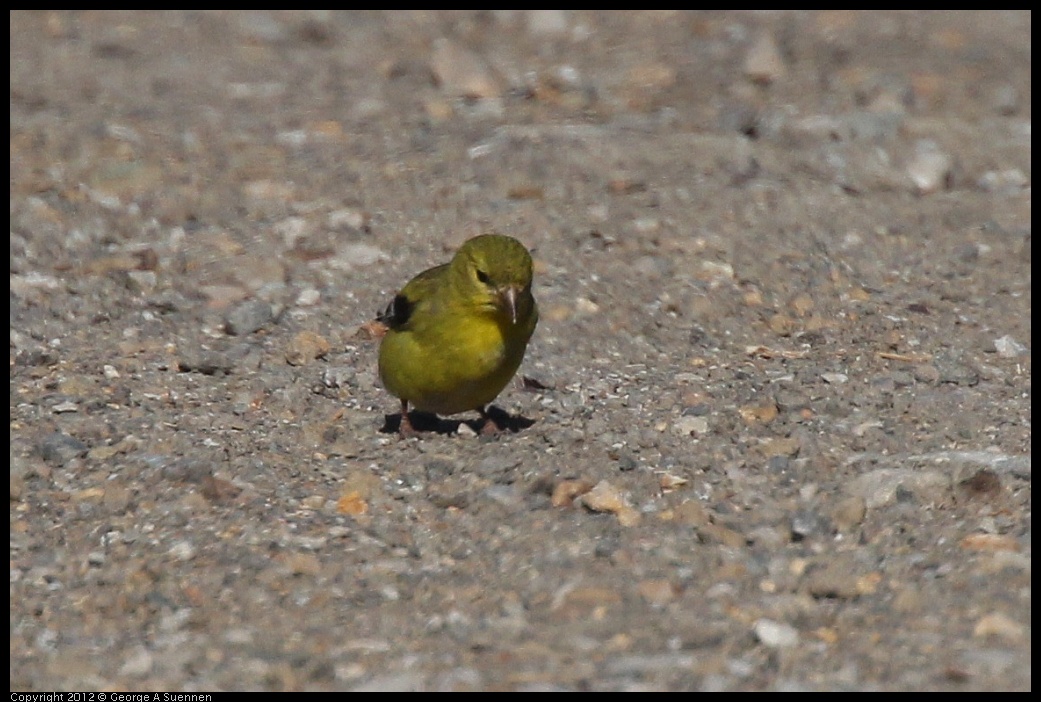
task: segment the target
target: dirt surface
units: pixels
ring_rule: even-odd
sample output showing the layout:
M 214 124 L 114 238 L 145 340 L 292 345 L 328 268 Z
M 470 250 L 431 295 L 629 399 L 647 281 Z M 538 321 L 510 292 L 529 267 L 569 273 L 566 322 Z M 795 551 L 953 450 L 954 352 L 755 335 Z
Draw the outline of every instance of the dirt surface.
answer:
M 406 689 L 721 690 L 877 689 L 1024 690 L 1031 688 L 1031 122 L 1030 13 L 547 13 L 12 13 L 10 183 L 11 688 L 29 690 Z M 412 274 L 447 259 L 465 238 L 491 229 L 516 236 L 534 250 L 541 320 L 517 380 L 497 399 L 515 431 L 481 438 L 476 414 L 446 418 L 414 440 L 390 434 L 398 403 L 378 386 L 375 341 L 362 328 Z

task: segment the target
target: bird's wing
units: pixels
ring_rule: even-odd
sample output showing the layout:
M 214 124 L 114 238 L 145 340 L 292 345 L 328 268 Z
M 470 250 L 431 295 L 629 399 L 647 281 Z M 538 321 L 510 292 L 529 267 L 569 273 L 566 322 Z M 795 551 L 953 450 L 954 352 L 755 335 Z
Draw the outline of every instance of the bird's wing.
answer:
M 427 270 L 417 275 L 402 288 L 383 312 L 377 316 L 378 320 L 386 324 L 393 330 L 400 330 L 408 328 L 417 308 L 430 307 L 435 299 L 438 288 L 442 285 L 449 264 L 443 264 Z

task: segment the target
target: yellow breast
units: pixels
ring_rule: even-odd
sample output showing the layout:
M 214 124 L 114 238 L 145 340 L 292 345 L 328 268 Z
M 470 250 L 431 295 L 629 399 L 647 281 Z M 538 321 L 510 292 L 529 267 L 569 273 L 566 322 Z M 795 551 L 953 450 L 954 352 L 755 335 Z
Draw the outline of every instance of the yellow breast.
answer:
M 452 322 L 450 334 L 416 334 L 408 331 L 388 332 L 380 348 L 380 375 L 385 386 L 392 394 L 411 403 L 416 409 L 447 415 L 481 408 L 492 401 L 503 389 L 515 373 L 521 362 L 531 331 L 518 325 L 512 325 L 500 315 L 462 315 Z

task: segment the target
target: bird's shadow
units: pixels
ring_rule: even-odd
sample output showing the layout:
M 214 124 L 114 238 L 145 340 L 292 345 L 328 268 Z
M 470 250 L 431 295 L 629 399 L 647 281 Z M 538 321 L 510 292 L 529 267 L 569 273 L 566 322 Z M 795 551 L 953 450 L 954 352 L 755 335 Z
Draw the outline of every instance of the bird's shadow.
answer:
M 413 429 L 418 433 L 430 432 L 445 435 L 456 434 L 462 424 L 468 425 L 475 433 L 484 436 L 482 431 L 486 422 L 490 420 L 498 427 L 501 433 L 517 433 L 534 425 L 535 421 L 521 415 L 511 415 L 497 406 L 490 406 L 486 411 L 487 419 L 480 417 L 469 420 L 446 419 L 430 413 L 413 410 L 408 414 Z M 402 417 L 401 413 L 385 415 L 385 422 L 380 432 L 386 434 L 398 434 Z

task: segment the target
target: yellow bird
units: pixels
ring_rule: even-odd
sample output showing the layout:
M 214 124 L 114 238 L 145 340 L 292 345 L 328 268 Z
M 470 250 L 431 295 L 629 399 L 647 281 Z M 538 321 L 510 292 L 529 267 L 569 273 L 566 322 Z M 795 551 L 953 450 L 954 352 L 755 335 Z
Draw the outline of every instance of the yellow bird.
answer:
M 404 435 L 414 433 L 408 414 L 409 405 L 420 411 L 449 415 L 476 409 L 486 421 L 482 431 L 499 429 L 486 415 L 485 407 L 504 389 L 519 367 L 538 320 L 537 306 L 531 292 L 533 269 L 531 255 L 519 241 L 509 236 L 490 234 L 466 240 L 449 263 L 430 268 L 410 280 L 378 319 L 389 327 L 380 345 L 379 374 L 385 388 L 401 401 L 400 432 Z

